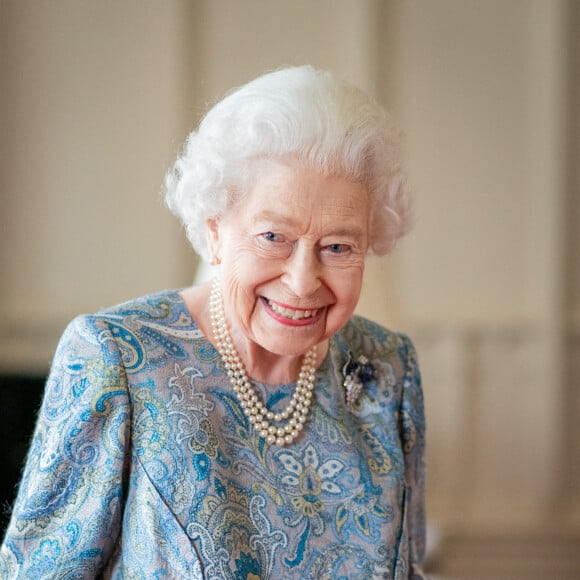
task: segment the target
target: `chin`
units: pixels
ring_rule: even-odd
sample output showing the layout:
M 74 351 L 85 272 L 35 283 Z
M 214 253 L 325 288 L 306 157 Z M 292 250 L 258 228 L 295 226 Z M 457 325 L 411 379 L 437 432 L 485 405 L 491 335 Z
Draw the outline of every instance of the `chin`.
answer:
M 310 349 L 324 340 L 324 338 L 306 339 L 297 337 L 294 339 L 272 340 L 272 336 L 268 338 L 270 339 L 258 342 L 262 348 L 270 352 L 279 356 L 300 356 L 305 354 Z

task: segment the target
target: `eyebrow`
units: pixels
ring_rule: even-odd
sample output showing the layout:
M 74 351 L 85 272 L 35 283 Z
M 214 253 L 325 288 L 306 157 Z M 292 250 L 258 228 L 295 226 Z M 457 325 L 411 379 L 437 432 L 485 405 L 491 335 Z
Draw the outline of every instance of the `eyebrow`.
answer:
M 266 221 L 269 222 L 275 222 L 287 224 L 291 226 L 299 226 L 299 220 L 294 220 L 288 217 L 273 211 L 265 210 L 255 216 L 252 221 L 255 224 Z
M 281 223 L 290 227 L 297 227 L 300 225 L 300 221 L 285 216 L 274 211 L 265 210 L 253 219 L 253 224 L 259 224 L 263 222 Z M 355 226 L 352 227 L 345 226 L 330 230 L 325 236 L 346 236 L 361 240 L 364 236 L 364 232 L 362 228 Z

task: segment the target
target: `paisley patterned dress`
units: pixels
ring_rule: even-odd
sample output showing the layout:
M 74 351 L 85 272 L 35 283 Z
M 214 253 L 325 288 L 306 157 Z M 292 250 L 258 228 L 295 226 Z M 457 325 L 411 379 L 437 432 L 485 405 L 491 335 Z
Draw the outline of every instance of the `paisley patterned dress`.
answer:
M 287 447 L 267 444 L 249 424 L 232 391 L 220 357 L 193 320 L 178 293 L 167 291 L 73 320 L 65 332 L 57 350 L 13 514 L 0 553 L 0 578 L 10 578 L 243 579 L 355 579 L 423 577 L 419 568 L 424 544 L 424 419 L 421 386 L 414 349 L 408 339 L 355 315 L 331 340 L 328 355 L 317 372 L 314 404 L 300 437 Z M 343 385 L 345 364 L 364 354 L 373 370 L 356 401 L 347 407 Z M 256 384 L 270 409 L 283 408 L 293 393 L 293 385 Z

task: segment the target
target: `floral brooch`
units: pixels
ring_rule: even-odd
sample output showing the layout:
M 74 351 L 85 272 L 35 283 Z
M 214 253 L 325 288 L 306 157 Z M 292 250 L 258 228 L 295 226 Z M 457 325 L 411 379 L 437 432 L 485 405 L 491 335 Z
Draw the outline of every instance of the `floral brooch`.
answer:
M 345 390 L 345 396 L 347 407 L 352 409 L 356 403 L 362 391 L 364 384 L 373 379 L 375 373 L 375 369 L 365 356 L 361 355 L 355 360 L 351 352 L 349 350 L 347 361 L 342 370 L 344 378 L 343 386 Z

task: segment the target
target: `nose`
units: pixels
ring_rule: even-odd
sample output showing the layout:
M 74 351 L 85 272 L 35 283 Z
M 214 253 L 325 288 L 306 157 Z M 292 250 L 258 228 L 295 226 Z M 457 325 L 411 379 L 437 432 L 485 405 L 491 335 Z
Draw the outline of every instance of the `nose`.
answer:
M 310 297 L 321 285 L 321 266 L 318 254 L 314 248 L 305 247 L 298 245 L 286 261 L 282 281 L 293 294 L 297 297 Z

